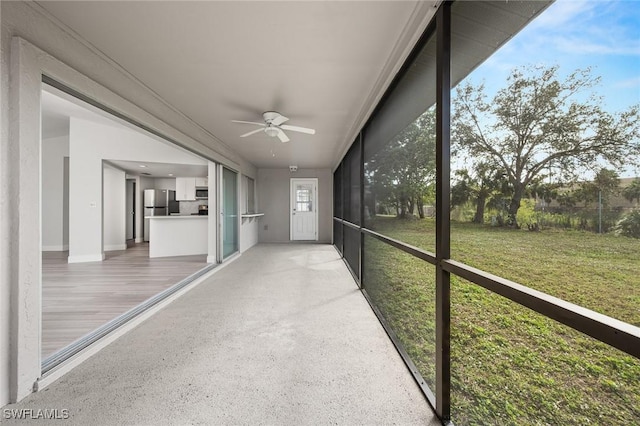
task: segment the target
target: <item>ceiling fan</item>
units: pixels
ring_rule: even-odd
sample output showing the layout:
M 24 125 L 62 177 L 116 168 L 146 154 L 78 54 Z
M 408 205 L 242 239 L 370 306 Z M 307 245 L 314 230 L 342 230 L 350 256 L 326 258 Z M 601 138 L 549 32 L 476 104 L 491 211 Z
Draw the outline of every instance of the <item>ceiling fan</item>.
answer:
M 260 126 L 262 127 L 242 135 L 239 137 L 246 137 L 259 132 L 264 131 L 269 137 L 278 137 L 282 143 L 287 142 L 290 140 L 285 133 L 284 130 L 299 132 L 314 135 L 316 130 L 308 128 L 283 124 L 290 119 L 274 111 L 268 111 L 263 113 L 264 123 L 234 120 L 231 121 L 237 123 L 251 124 Z

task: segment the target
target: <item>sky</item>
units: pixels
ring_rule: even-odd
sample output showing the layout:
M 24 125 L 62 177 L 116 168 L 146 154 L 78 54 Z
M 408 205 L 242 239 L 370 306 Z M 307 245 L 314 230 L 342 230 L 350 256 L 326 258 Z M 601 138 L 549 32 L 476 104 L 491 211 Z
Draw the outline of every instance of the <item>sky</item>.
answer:
M 505 79 L 516 66 L 527 64 L 559 65 L 561 75 L 566 75 L 575 70 L 591 67 L 593 75 L 599 75 L 602 79 L 596 90 L 602 97 L 609 112 L 615 112 L 640 103 L 640 0 L 605 1 L 601 0 L 580 1 L 576 0 L 559 0 L 551 5 L 532 22 L 469 76 L 474 81 L 484 81 L 489 94 L 504 86 Z
M 604 109 L 611 113 L 619 112 L 640 103 L 640 0 L 620 0 L 616 1 L 600 0 L 557 0 L 471 74 L 466 80 L 478 84 L 483 82 L 489 99 L 500 89 L 504 87 L 506 79 L 513 68 L 527 64 L 551 66 L 558 65 L 561 77 L 579 69 L 592 67 L 592 75 L 601 77 L 601 82 L 594 88 L 595 94 L 602 97 Z M 626 176 L 634 175 L 636 171 L 625 171 L 620 174 Z

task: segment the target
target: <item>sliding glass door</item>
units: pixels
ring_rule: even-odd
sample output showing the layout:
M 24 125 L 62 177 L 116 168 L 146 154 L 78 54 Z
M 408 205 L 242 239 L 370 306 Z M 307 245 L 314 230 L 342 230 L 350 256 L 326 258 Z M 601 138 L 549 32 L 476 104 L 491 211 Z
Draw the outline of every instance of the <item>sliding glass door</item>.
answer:
M 237 181 L 237 173 L 222 166 L 222 208 L 221 212 L 222 226 L 222 258 L 224 259 L 238 251 L 238 212 Z

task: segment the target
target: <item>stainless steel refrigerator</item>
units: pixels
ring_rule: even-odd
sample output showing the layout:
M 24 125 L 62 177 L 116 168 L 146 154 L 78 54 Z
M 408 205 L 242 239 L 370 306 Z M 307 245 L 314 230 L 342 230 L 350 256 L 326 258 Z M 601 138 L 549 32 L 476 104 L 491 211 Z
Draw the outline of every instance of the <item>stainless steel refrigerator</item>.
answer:
M 149 220 L 145 217 L 152 216 L 165 216 L 179 212 L 179 205 L 175 198 L 175 191 L 163 189 L 159 190 L 151 189 L 146 189 L 144 192 L 144 214 L 145 218 L 144 225 L 144 241 L 149 241 Z

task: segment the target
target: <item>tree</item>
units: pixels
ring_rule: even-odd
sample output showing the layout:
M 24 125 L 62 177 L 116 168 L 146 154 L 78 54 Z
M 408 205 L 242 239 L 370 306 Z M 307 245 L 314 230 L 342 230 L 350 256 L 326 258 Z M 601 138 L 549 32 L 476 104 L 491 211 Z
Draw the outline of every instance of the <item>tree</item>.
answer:
M 607 164 L 617 168 L 630 159 L 640 159 L 640 105 L 634 106 L 614 117 L 601 108 L 599 99 L 590 96 L 585 100 L 581 95 L 592 88 L 599 82 L 599 78 L 591 77 L 589 69 L 575 71 L 564 79 L 560 79 L 557 66 L 547 68 L 531 66 L 514 69 L 508 79 L 508 86 L 499 91 L 488 104 L 483 85 L 475 87 L 468 83 L 457 89 L 457 95 L 454 100 L 453 139 L 456 149 L 472 157 L 499 164 L 506 175 L 513 190 L 508 210 L 508 224 L 518 228 L 516 216 L 527 187 L 552 165 L 558 177 L 566 181 L 575 180 L 579 174 L 600 164 Z
M 417 207 L 419 217 L 424 218 L 424 203 L 433 197 L 435 181 L 435 112 L 431 108 L 404 129 L 368 162 L 367 167 L 369 171 L 366 177 L 373 184 L 377 203 L 387 204 L 395 208 L 398 217 L 403 218 L 413 215 Z
M 472 222 L 477 223 L 484 223 L 484 213 L 487 201 L 492 199 L 495 195 L 500 194 L 504 183 L 504 175 L 487 163 L 481 162 L 472 167 L 475 174 L 471 175 L 468 170 L 458 170 L 455 172 L 459 179 L 457 183 L 452 186 L 451 191 L 452 196 L 451 201 L 452 208 L 472 200 L 475 206 L 475 213 Z
M 636 199 L 636 203 L 640 203 L 640 178 L 637 178 L 632 181 L 630 185 L 626 187 L 622 190 L 622 196 L 630 202 L 632 202 Z
M 588 182 L 584 182 L 581 186 L 579 193 L 579 198 L 585 202 L 585 206 L 591 202 L 601 202 L 603 206 L 608 207 L 611 196 L 619 194 L 619 177 L 616 171 L 603 168 L 601 168 L 596 175 L 593 181 Z

